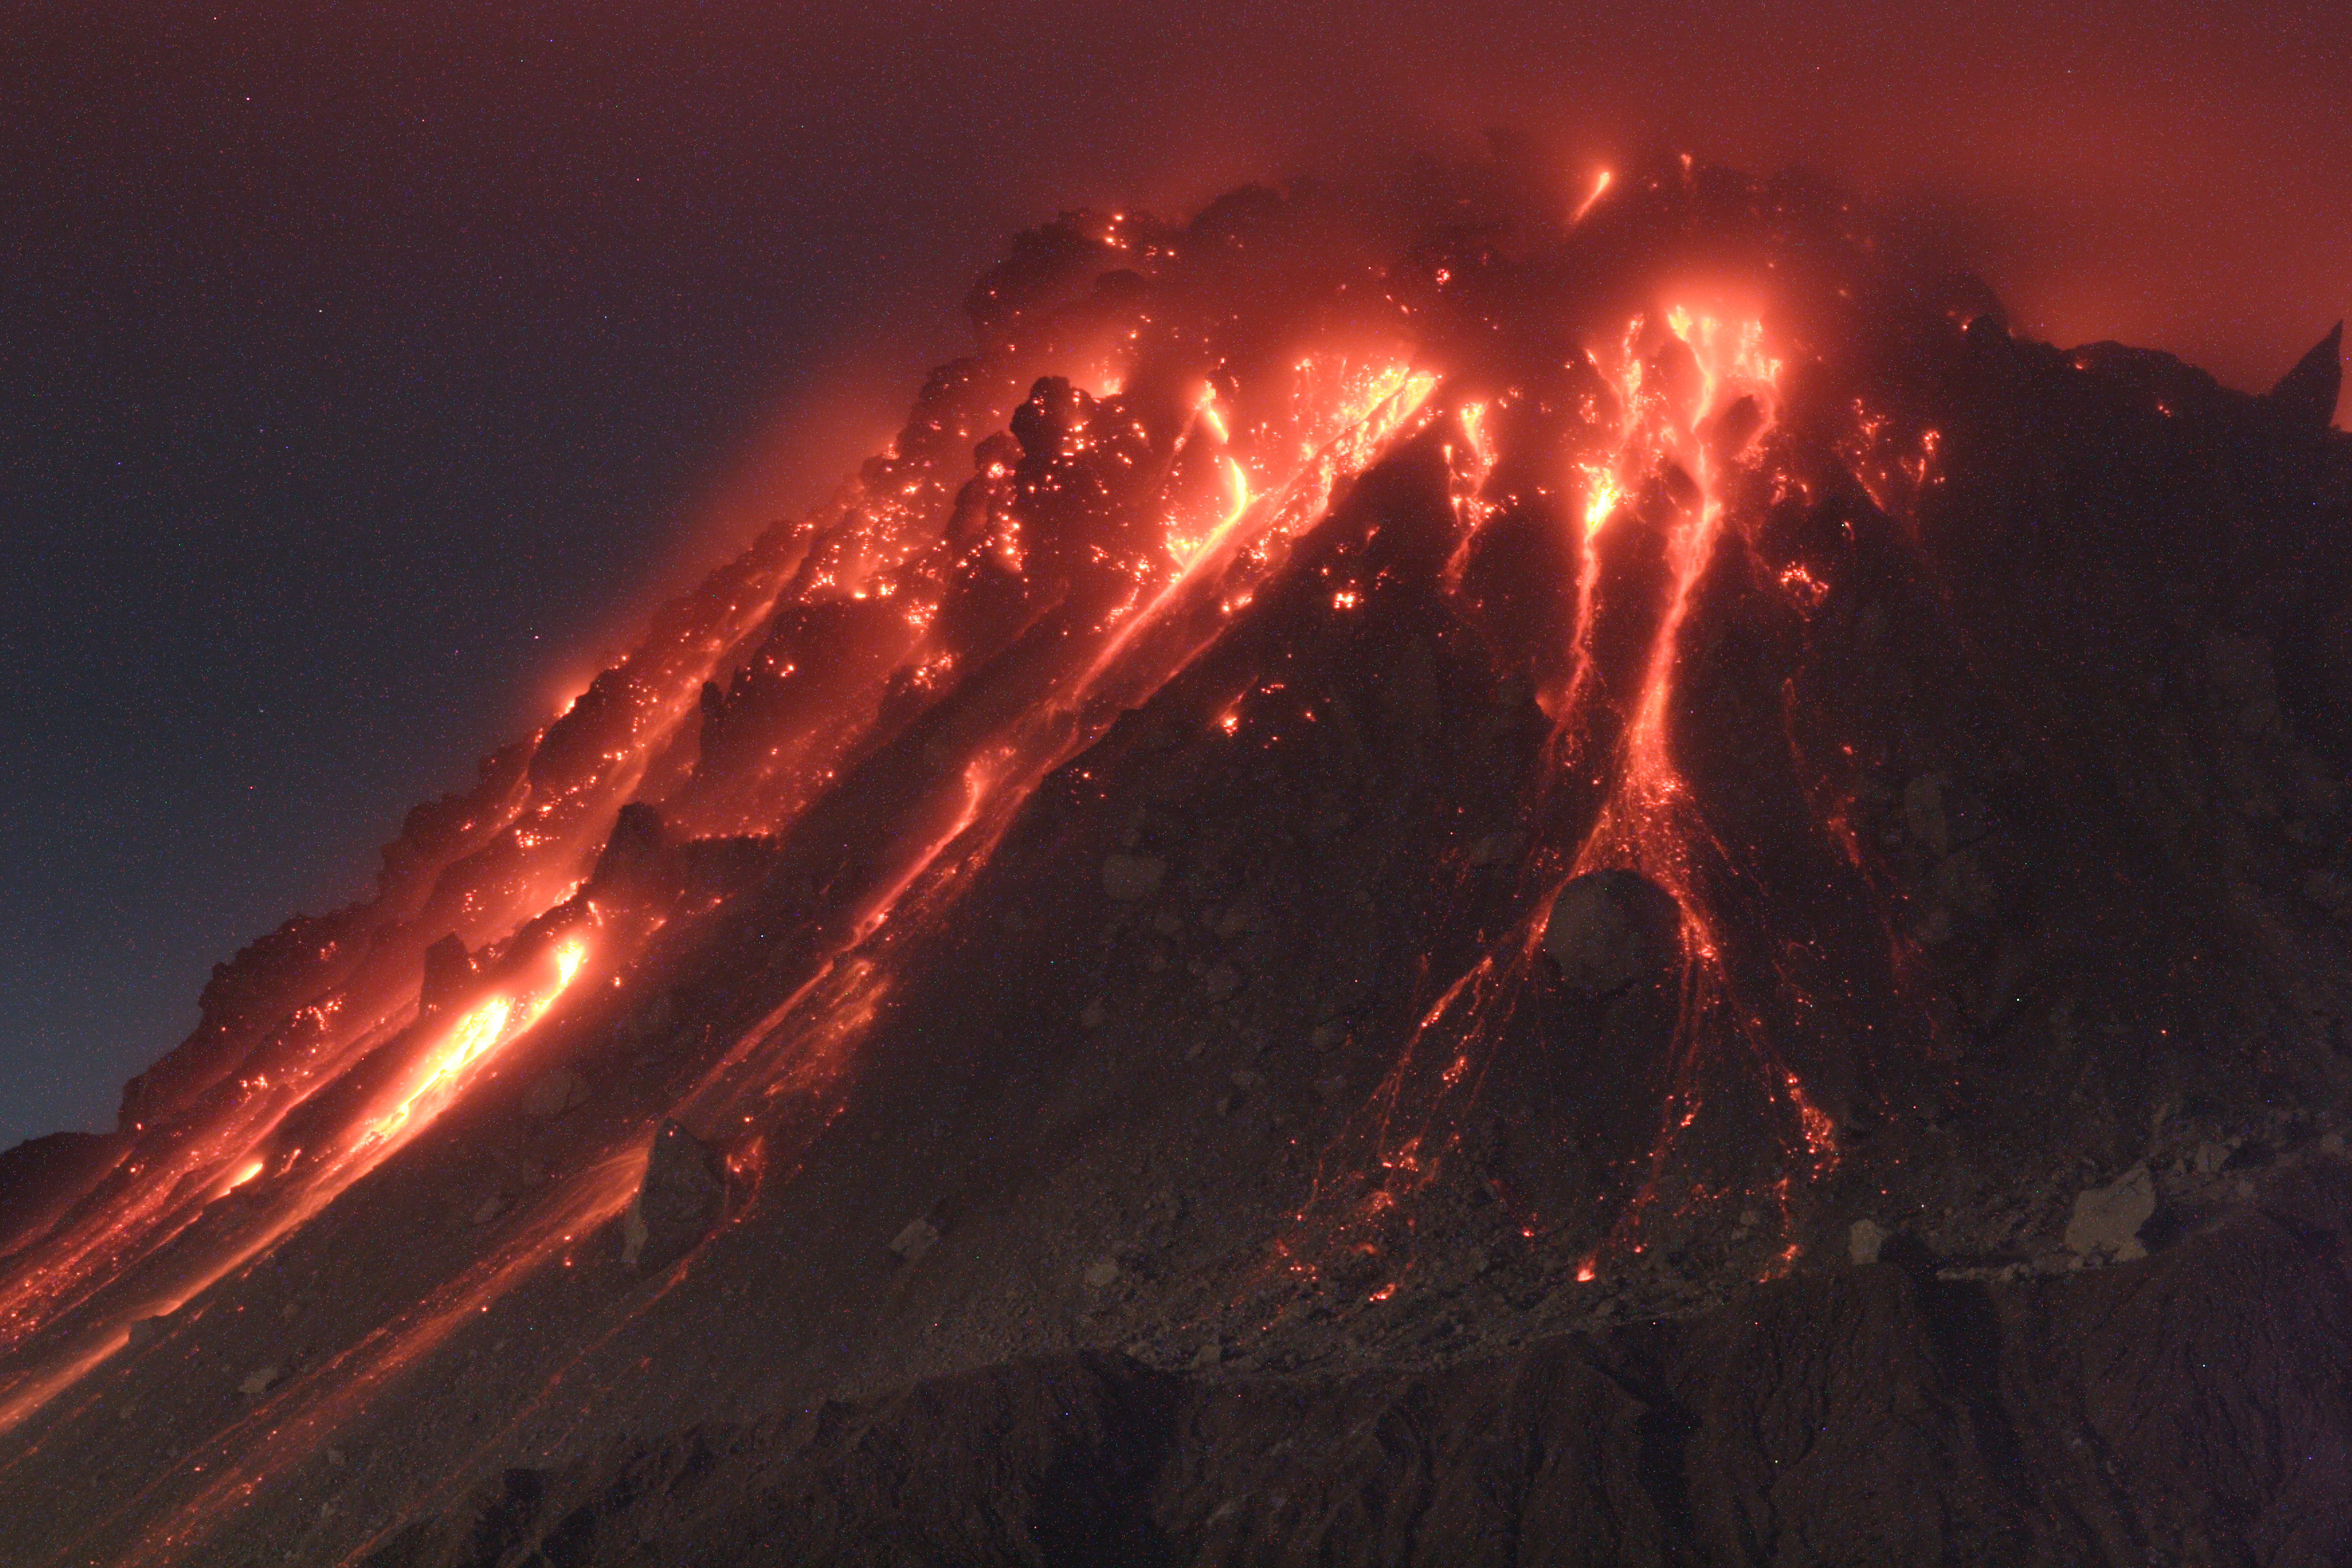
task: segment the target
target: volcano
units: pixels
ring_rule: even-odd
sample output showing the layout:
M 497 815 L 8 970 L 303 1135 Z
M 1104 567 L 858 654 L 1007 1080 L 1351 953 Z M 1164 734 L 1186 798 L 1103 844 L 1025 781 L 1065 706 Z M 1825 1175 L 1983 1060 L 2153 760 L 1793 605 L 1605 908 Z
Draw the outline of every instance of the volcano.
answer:
M 2352 1562 L 2352 440 L 2335 429 L 2341 329 L 2259 397 L 2152 351 L 2030 342 L 1991 295 L 1828 190 L 1664 159 L 1570 193 L 1488 169 L 1395 198 L 1247 187 L 1185 221 L 1080 212 L 1024 237 L 969 295 L 974 352 L 931 373 L 898 437 L 814 515 L 778 523 L 675 602 L 547 728 L 483 760 L 472 787 L 412 811 L 363 902 L 288 922 L 214 971 L 194 1034 L 125 1088 L 117 1131 L 36 1141 L 0 1160 L 0 1555 L 12 1563 L 516 1568 L 760 1563 L 2323 1564 Z

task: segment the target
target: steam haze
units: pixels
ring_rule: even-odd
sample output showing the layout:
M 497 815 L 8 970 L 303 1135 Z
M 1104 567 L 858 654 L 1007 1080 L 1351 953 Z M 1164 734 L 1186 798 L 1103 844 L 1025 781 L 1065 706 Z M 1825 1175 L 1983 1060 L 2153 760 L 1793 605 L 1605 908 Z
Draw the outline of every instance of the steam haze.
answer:
M 546 717 L 665 589 L 773 514 L 808 504 L 884 437 L 927 365 L 964 347 L 957 301 L 1015 230 L 1081 205 L 1181 213 L 1234 183 L 1307 173 L 1373 183 L 1428 157 L 1475 157 L 1490 127 L 1510 130 L 1571 204 L 1601 167 L 1659 145 L 1756 171 L 1805 164 L 1936 235 L 1991 281 L 2021 331 L 2064 343 L 2106 338 L 2171 350 L 2238 387 L 2265 386 L 2352 306 L 2351 25 L 2338 6 L 2192 7 L 1689 7 L 1577 12 L 1550 5 L 1086 7 L 1035 4 L 984 7 L 542 6 L 40 8 L 8 23 L 0 266 L 0 1139 L 108 1121 L 118 1084 L 185 1031 L 207 966 L 292 911 L 350 899 L 408 803 L 464 784 L 474 755 Z

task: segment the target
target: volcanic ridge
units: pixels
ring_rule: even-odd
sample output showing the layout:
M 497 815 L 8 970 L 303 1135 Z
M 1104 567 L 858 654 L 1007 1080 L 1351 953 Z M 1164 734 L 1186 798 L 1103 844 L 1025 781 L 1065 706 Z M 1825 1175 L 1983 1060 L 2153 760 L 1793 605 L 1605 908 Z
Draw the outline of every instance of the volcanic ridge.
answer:
M 557 719 L 405 820 L 365 901 L 285 924 L 214 971 L 195 1032 L 125 1089 L 117 1131 L 37 1140 L 0 1156 L 0 1554 L 16 1564 L 553 1568 L 759 1564 L 2340 1564 L 2352 1553 L 2352 438 L 2336 430 L 2340 327 L 2265 395 L 2239 395 L 2162 353 L 2024 339 L 1990 292 L 1826 189 L 1666 159 L 1568 194 L 1501 163 L 1385 195 L 1245 187 L 1184 222 L 1080 212 L 1022 237 L 969 296 L 974 352 L 930 374 L 898 438 L 814 515 L 776 524 L 673 605 Z

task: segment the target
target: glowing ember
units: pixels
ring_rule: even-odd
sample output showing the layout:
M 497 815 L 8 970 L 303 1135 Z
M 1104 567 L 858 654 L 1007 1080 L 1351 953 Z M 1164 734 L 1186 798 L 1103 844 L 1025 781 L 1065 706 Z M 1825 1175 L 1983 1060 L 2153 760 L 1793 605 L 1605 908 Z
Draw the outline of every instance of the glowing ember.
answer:
M 1527 318 L 1480 314 L 1491 262 L 1453 230 L 1406 266 L 1345 258 L 1281 299 L 1280 326 L 1192 300 L 1182 255 L 1249 259 L 1129 214 L 1060 231 L 1082 274 L 1143 279 L 1061 306 L 980 296 L 982 351 L 934 376 L 902 433 L 832 505 L 772 531 L 656 622 L 641 648 L 582 687 L 549 728 L 486 764 L 478 789 L 415 815 L 375 900 L 331 930 L 299 926 L 221 992 L 241 1006 L 150 1085 L 104 1198 L 68 1214 L 0 1279 L 0 1428 L 90 1399 L 174 1333 L 133 1322 L 213 1310 L 331 1205 L 449 1188 L 509 1109 L 553 1082 L 555 1110 L 530 1110 L 530 1186 L 473 1208 L 480 1244 L 280 1384 L 265 1382 L 245 1417 L 186 1446 L 130 1562 L 184 1559 L 324 1442 L 518 1290 L 583 1289 L 664 1117 L 711 1138 L 733 1225 L 747 1190 L 788 1189 L 858 1095 L 869 1041 L 925 999 L 925 975 L 967 932 L 950 921 L 1044 790 L 1056 833 L 1113 795 L 1122 758 L 1182 746 L 1184 768 L 1258 768 L 1302 802 L 1301 860 L 1427 862 L 1424 906 L 1360 905 L 1415 944 L 1337 1019 L 1292 1018 L 1349 1067 L 1328 1092 L 1333 1134 L 1270 1268 L 1350 1310 L 1398 1297 L 1441 1184 L 1496 1217 L 1492 1235 L 1583 1282 L 1656 1237 L 1644 1220 L 1751 1200 L 1766 1230 L 1742 1268 L 1792 1267 L 1797 1188 L 1838 1166 L 1850 1097 L 1805 1044 L 1832 1028 L 1840 998 L 1798 910 L 1766 900 L 1827 865 L 1861 886 L 1876 840 L 1784 691 L 1760 731 L 1709 731 L 1726 640 L 1799 642 L 1845 614 L 1836 554 L 1780 548 L 1816 486 L 1843 497 L 1934 494 L 1964 436 L 1904 423 L 1821 370 L 1801 318 L 1691 263 L 1656 269 L 1621 233 L 1673 196 L 1664 184 L 1601 174 L 1563 229 L 1550 185 L 1539 232 L 1571 264 L 1530 274 L 1560 292 Z M 1604 874 L 1652 900 L 1652 969 L 1576 993 L 1579 1026 L 1654 1005 L 1656 1029 L 1622 1052 L 1556 1050 L 1570 984 L 1544 935 L 1576 878 Z M 1719 754 L 1785 747 L 1800 778 L 1803 878 L 1763 863 Z M 1622 1104 L 1633 1131 L 1590 1157 L 1551 1125 L 1513 1151 L 1512 1050 L 1595 1077 L 1534 1103 L 1560 1120 Z M 1120 941 L 1198 936 L 1160 887 L 1209 877 L 1171 852 L 1149 878 L 1106 879 Z M 1744 1095 L 1769 1150 L 1744 1173 L 1695 1171 L 1711 1106 Z M 566 1099 L 612 1040 L 648 1040 L 626 1092 Z M 639 1279 L 598 1306 L 612 1334 L 672 1286 Z M 1462 755 L 1500 784 L 1489 800 L 1428 785 Z M 1253 920 L 1247 888 L 1213 893 L 1219 940 Z M 1405 803 L 1377 820 L 1345 794 L 1376 777 Z M 1154 818 L 1135 814 L 1122 857 L 1153 858 Z M 1309 1124 L 1285 1112 L 1286 1145 L 1311 1156 Z
M 1611 171 L 1605 169 L 1600 172 L 1592 189 L 1580 204 L 1575 210 L 1571 219 L 1571 223 L 1580 223 L 1610 187 L 1613 177 Z

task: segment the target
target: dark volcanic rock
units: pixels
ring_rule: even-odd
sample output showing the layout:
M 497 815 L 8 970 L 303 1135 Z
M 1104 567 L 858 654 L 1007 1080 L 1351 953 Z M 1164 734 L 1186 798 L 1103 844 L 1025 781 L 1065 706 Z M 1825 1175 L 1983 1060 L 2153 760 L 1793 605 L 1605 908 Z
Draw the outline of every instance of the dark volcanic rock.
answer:
M 98 1182 L 120 1154 L 125 1142 L 117 1135 L 66 1131 L 28 1139 L 0 1153 L 0 1254 L 5 1254 L 38 1234 L 62 1212 Z
M 724 1212 L 727 1171 L 719 1154 L 674 1121 L 665 1121 L 651 1141 L 646 1172 L 637 1192 L 624 1215 L 622 1263 L 631 1272 L 656 1274 L 687 1254 L 708 1235 Z
M 1666 161 L 1563 228 L 1553 200 L 1496 225 L 1477 195 L 1406 237 L 1275 191 L 1239 192 L 1188 226 L 1071 214 L 975 294 L 982 343 L 927 382 L 900 436 L 828 507 L 768 531 L 471 791 L 413 815 L 369 903 L 281 929 L 215 976 L 194 1036 L 126 1093 L 122 1153 L 0 1284 L 0 1562 L 581 1568 L 757 1563 L 2305 1565 L 2352 1561 L 2352 1341 L 2343 1139 L 2352 1119 L 2352 437 L 2327 430 L 2335 342 L 2256 398 L 2157 353 L 2015 337 L 1982 288 L 1917 277 L 1842 201 Z M 1719 318 L 1673 290 L 1695 268 L 1773 280 L 1765 319 Z
M 620 809 L 613 830 L 598 858 L 590 879 L 590 887 L 600 889 L 627 886 L 645 880 L 659 863 L 667 837 L 659 812 L 652 805 L 632 802 Z
M 1570 879 L 1562 889 L 1548 921 L 1542 941 L 1567 986 L 1580 994 L 1600 997 L 1666 974 L 1680 959 L 1680 910 L 1670 894 L 1636 872 L 1607 868 Z
M 419 1013 L 428 1016 L 442 1010 L 465 993 L 478 976 L 477 963 L 460 937 L 452 932 L 436 941 L 425 950 L 419 993 Z
M 2352 1168 L 2331 1160 L 2273 1184 L 2265 1206 L 2147 1263 L 2044 1285 L 1995 1289 L 1924 1280 L 1885 1265 L 1763 1286 L 1730 1310 L 1678 1324 L 1540 1341 L 1507 1355 L 1423 1372 L 1387 1371 L 1340 1380 L 1199 1380 L 1101 1355 L 1048 1358 L 935 1380 L 875 1402 L 829 1405 L 794 1422 L 699 1431 L 551 1474 L 507 1478 L 449 1518 L 422 1523 L 369 1560 L 369 1568 L 503 1568 L 507 1564 L 1547 1564 L 1563 1568 L 1832 1564 L 2324 1564 L 2352 1550 L 2352 1271 L 2344 1261 Z
M 2294 425 L 2317 432 L 2327 429 L 2341 391 L 2343 322 L 2338 322 L 2325 338 L 2303 357 L 2271 390 L 2267 399 Z

